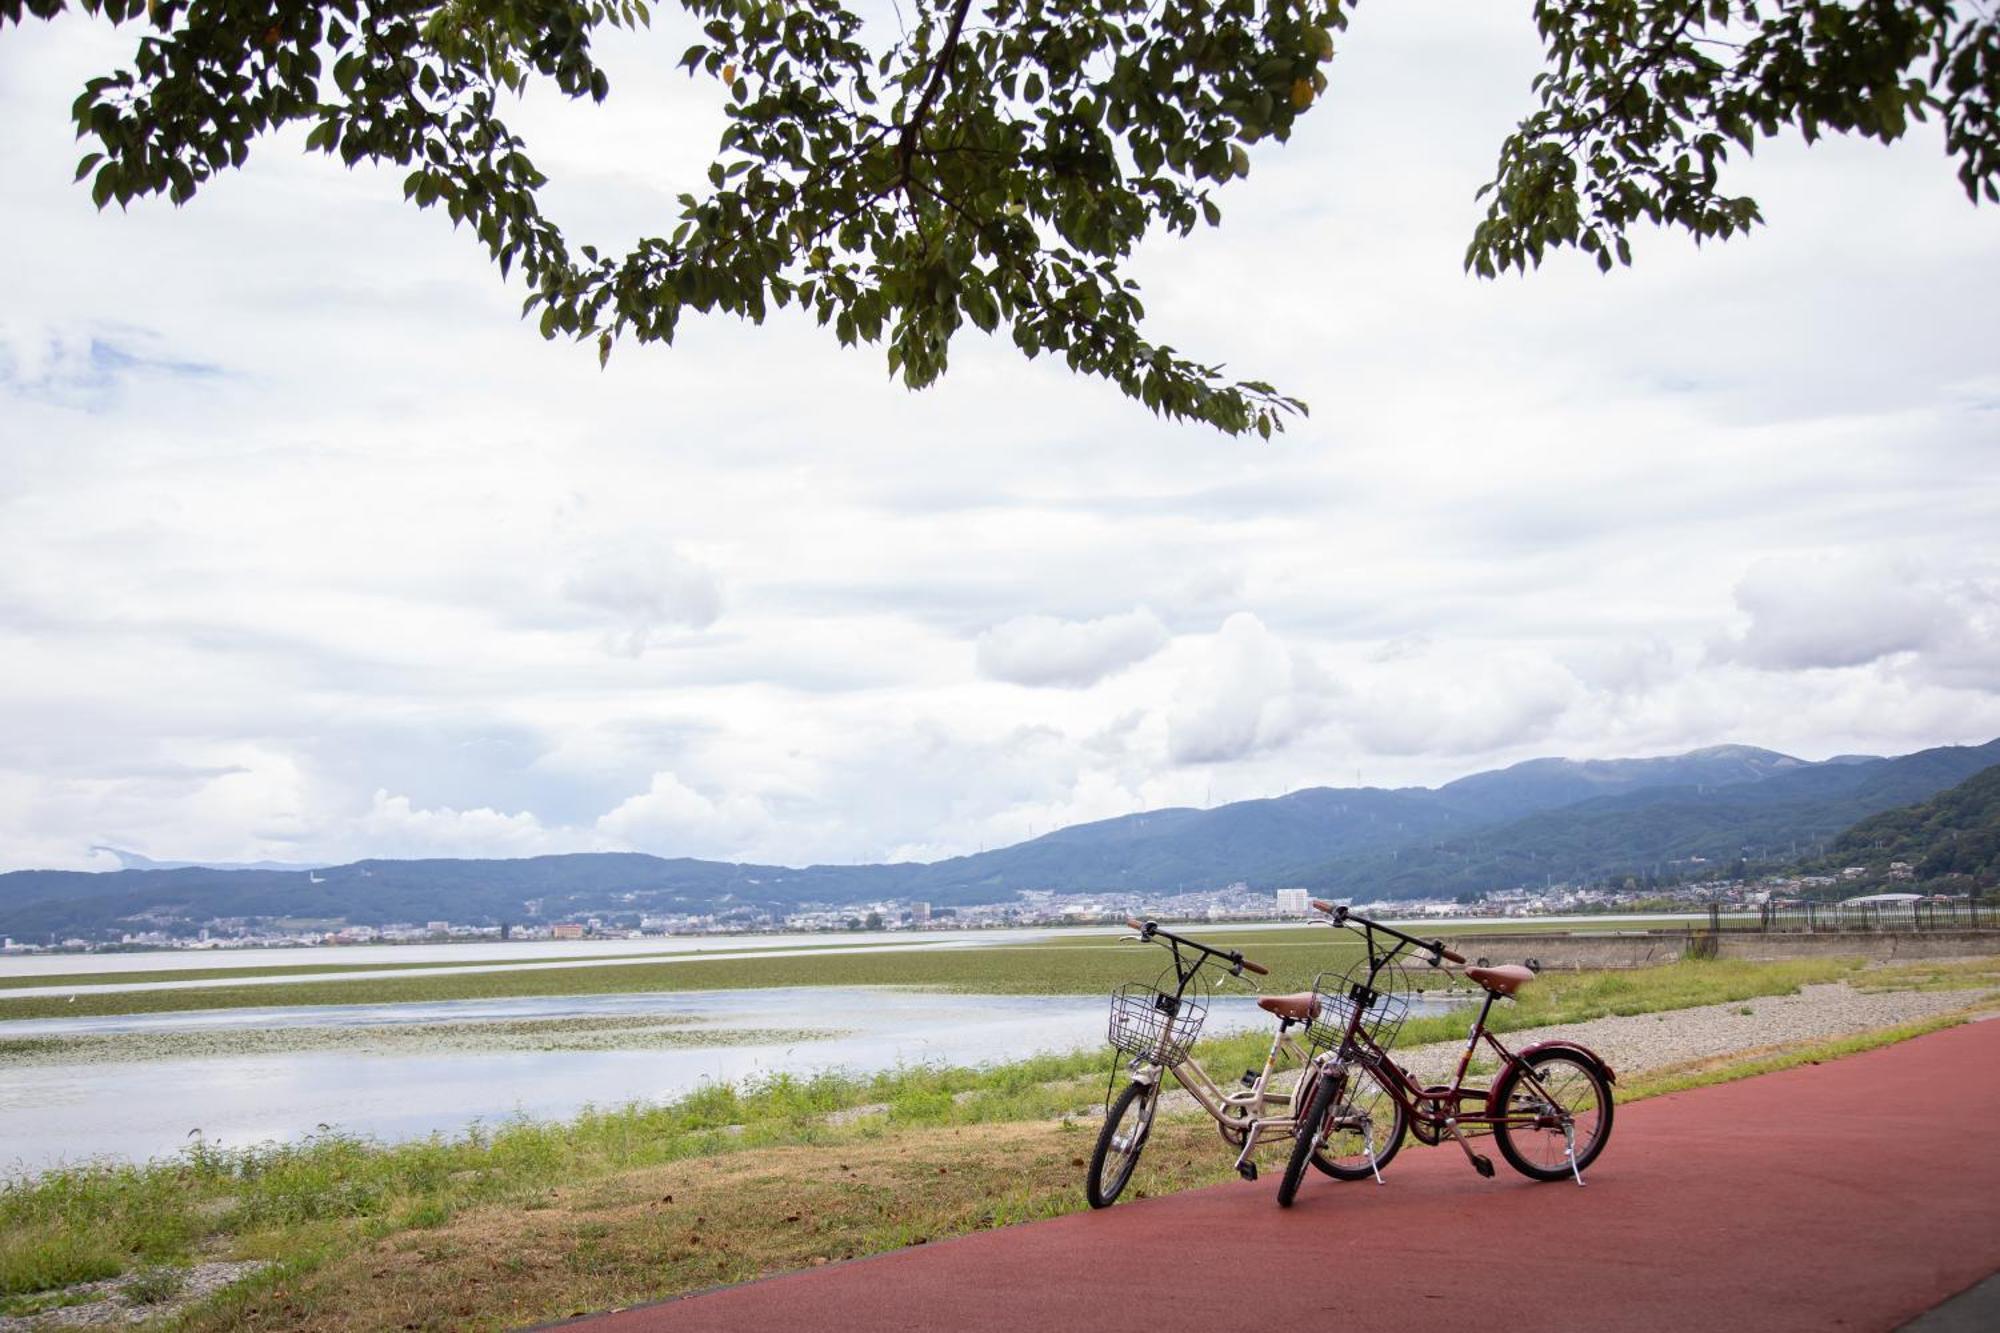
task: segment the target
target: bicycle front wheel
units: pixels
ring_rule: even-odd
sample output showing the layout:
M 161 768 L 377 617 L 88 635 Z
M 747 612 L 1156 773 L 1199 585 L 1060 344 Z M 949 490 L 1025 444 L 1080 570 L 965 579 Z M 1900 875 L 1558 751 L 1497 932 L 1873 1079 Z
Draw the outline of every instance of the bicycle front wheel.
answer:
M 1511 1066 L 1489 1096 L 1493 1111 L 1515 1122 L 1494 1124 L 1495 1143 L 1511 1167 L 1534 1180 L 1555 1181 L 1572 1176 L 1571 1153 L 1576 1173 L 1586 1169 L 1602 1150 L 1613 1127 L 1613 1100 L 1609 1084 L 1599 1066 L 1567 1051 L 1555 1050 L 1530 1055 L 1525 1062 L 1530 1078 L 1520 1065 Z
M 1310 1160 L 1315 1168 L 1337 1180 L 1365 1180 L 1387 1166 L 1402 1144 L 1406 1126 L 1405 1108 L 1384 1083 L 1383 1076 L 1372 1066 L 1351 1067 L 1337 1101 L 1331 1103 L 1319 1126 L 1321 1133 Z
M 1110 1206 L 1124 1189 L 1136 1166 L 1150 1132 L 1159 1098 L 1158 1084 L 1133 1081 L 1111 1104 L 1087 1170 L 1086 1193 L 1090 1207 L 1098 1209 Z
M 1322 1130 L 1331 1110 L 1344 1092 L 1348 1076 L 1346 1068 L 1330 1067 L 1315 1080 L 1307 1103 L 1295 1123 L 1293 1147 L 1276 1196 L 1281 1207 L 1291 1207 L 1308 1164 L 1319 1148 Z

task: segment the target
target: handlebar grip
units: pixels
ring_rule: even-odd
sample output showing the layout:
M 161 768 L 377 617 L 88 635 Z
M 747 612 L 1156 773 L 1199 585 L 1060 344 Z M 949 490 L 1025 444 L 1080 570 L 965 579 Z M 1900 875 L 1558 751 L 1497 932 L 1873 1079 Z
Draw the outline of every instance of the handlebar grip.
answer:
M 1314 899 L 1309 901 L 1312 908 L 1322 913 L 1330 915 L 1334 914 L 1336 909 L 1334 904 L 1326 900 Z
M 1241 968 L 1261 976 L 1269 974 L 1269 969 L 1247 959 L 1239 958 L 1237 961 Z
M 1437 947 L 1438 954 L 1447 961 L 1462 965 L 1467 961 L 1463 956 L 1449 949 L 1443 947 L 1440 943 Z
M 1125 922 L 1127 927 L 1143 936 L 1150 936 L 1153 929 L 1151 923 L 1145 922 L 1133 917 L 1126 917 Z

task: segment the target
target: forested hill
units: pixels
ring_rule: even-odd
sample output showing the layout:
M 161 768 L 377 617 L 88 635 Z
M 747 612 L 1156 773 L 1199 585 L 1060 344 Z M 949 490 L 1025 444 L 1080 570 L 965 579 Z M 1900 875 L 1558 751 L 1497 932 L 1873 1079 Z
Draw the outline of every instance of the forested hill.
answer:
M 1920 884 L 1949 891 L 1979 891 L 2000 887 L 2000 765 L 1996 765 L 1923 802 L 1879 813 L 1858 823 L 1837 839 L 1826 861 L 1829 866 L 1862 865 L 1883 873 L 1892 861 L 1911 865 Z
M 1893 759 L 1845 759 L 1788 768 L 1757 781 L 1719 786 L 1661 786 L 1571 804 L 1483 828 L 1459 837 L 1302 867 L 1291 878 L 1313 889 L 1342 896 L 1383 897 L 1446 896 L 1548 882 L 1589 882 L 1668 871 L 1696 856 L 1725 867 L 1741 858 L 1761 864 L 1789 863 L 1833 841 L 1863 818 L 1931 796 L 2000 761 L 2000 739 L 1977 747 L 1943 747 Z
M 435 920 L 485 924 L 595 912 L 704 913 L 902 899 L 956 905 L 1010 901 L 1020 890 L 1167 892 L 1216 888 L 1241 880 L 1258 889 L 1302 885 L 1365 897 L 1429 896 L 1635 871 L 1684 857 L 1793 856 L 1792 845 L 1824 844 L 1864 816 L 1931 796 L 2000 760 L 1998 741 L 1983 747 L 1949 747 L 1894 759 L 1847 757 L 1815 764 L 1748 746 L 1720 746 L 1671 757 L 1601 761 L 1535 760 L 1430 788 L 1316 788 L 1208 809 L 1166 809 L 1073 826 L 1018 845 L 930 864 L 780 867 L 625 853 L 582 854 L 503 860 L 368 860 L 307 872 L 270 869 L 137 869 L 108 873 L 26 871 L 0 875 L 0 933 L 30 940 L 166 927 L 223 918 L 286 918 L 366 924 Z

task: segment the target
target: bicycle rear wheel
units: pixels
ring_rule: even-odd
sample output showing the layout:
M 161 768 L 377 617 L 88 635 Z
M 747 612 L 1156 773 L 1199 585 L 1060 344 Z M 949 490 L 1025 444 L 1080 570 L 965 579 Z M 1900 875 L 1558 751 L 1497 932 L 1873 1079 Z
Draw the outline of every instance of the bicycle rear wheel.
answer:
M 1511 1167 L 1534 1180 L 1554 1181 L 1572 1177 L 1571 1151 L 1577 1173 L 1588 1167 L 1605 1146 L 1613 1124 L 1613 1100 L 1610 1085 L 1597 1065 L 1572 1053 L 1555 1049 L 1528 1056 L 1525 1064 L 1535 1077 L 1527 1077 L 1519 1065 L 1511 1066 L 1489 1096 L 1493 1111 L 1516 1117 L 1535 1117 L 1535 1123 L 1495 1124 L 1495 1144 Z
M 1403 1103 L 1391 1093 L 1377 1069 L 1367 1066 L 1350 1067 L 1344 1087 L 1320 1124 L 1322 1135 L 1311 1156 L 1313 1167 L 1338 1180 L 1365 1180 L 1387 1166 L 1400 1149 L 1407 1124 Z
M 1150 1132 L 1159 1098 L 1158 1084 L 1134 1081 L 1125 1088 L 1111 1105 L 1097 1141 L 1086 1175 L 1086 1196 L 1091 1207 L 1098 1209 L 1110 1206 L 1124 1189 L 1136 1166 Z

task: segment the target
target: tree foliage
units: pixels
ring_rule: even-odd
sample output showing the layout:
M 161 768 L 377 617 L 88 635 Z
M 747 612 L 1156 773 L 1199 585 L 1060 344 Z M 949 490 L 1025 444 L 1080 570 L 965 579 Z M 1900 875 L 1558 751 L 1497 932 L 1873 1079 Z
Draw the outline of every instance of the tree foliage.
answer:
M 1551 246 L 1577 246 L 1595 255 L 1601 269 L 1632 262 L 1628 234 L 1637 221 L 1683 227 L 1699 238 L 1728 237 L 1762 220 L 1755 199 L 1724 192 L 1720 172 L 1733 147 L 1751 153 L 1757 142 L 1796 128 L 1810 144 L 1827 132 L 1856 133 L 1890 143 L 1932 113 L 1942 117 L 1945 145 L 1969 199 L 2000 200 L 2000 24 L 1984 5 L 1947 0 L 1537 0 L 1535 15 L 1549 63 L 1533 83 L 1540 105 L 1503 144 L 1494 180 L 1479 192 L 1492 201 L 1466 255 L 1466 266 L 1486 276 L 1538 262 Z
M 1969 890 L 1988 890 L 2000 884 L 2000 766 L 1993 766 L 1924 802 L 1883 812 L 1850 828 L 1836 843 L 1823 868 L 1832 869 L 1859 863 L 1879 872 L 1896 860 L 1911 866 L 1918 881 Z
M 610 85 L 591 48 L 599 30 L 651 22 L 640 0 L 0 0 L 0 28 L 72 9 L 144 29 L 131 63 L 88 81 L 73 109 L 79 135 L 92 145 L 77 169 L 100 207 L 158 193 L 183 204 L 272 130 L 301 124 L 310 150 L 405 169 L 404 195 L 470 229 L 505 272 L 520 270 L 543 335 L 593 341 L 605 357 L 619 338 L 671 342 L 683 313 L 729 313 L 755 320 L 796 304 L 847 344 L 883 343 L 890 369 L 914 389 L 935 382 L 966 323 L 1111 382 L 1158 414 L 1268 435 L 1303 403 L 1148 339 L 1127 261 L 1149 231 L 1183 234 L 1221 220 L 1214 191 L 1250 170 L 1249 145 L 1286 138 L 1324 90 L 1347 0 L 908 0 L 893 30 L 837 0 L 679 0 L 694 36 L 679 66 L 720 86 L 728 120 L 702 190 L 681 195 L 678 216 L 622 255 L 571 242 L 540 206 L 545 179 L 501 114 L 510 98 L 541 79 L 572 98 L 605 99 Z M 1722 192 L 1718 171 L 1730 152 L 1791 127 L 1899 138 L 1912 120 L 1937 113 L 1968 194 L 2000 199 L 2000 27 L 1979 5 L 1941 0 L 1538 0 L 1535 13 L 1549 55 L 1536 110 L 1506 142 L 1466 266 L 1485 275 L 1538 262 L 1551 246 L 1581 246 L 1606 267 L 1630 260 L 1628 232 L 1640 220 L 1726 237 L 1758 221 L 1755 201 Z

